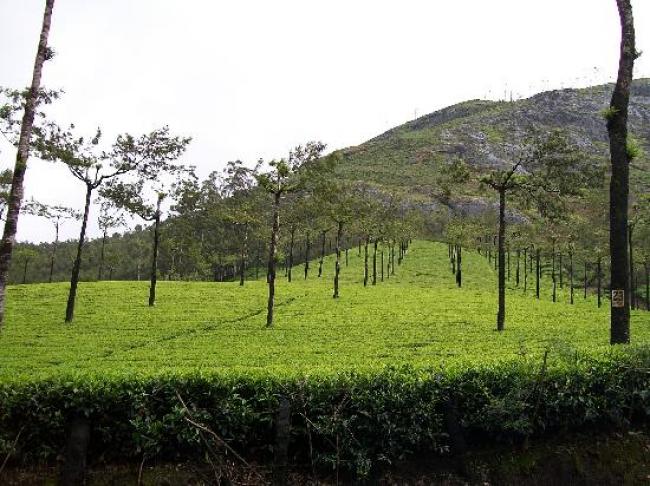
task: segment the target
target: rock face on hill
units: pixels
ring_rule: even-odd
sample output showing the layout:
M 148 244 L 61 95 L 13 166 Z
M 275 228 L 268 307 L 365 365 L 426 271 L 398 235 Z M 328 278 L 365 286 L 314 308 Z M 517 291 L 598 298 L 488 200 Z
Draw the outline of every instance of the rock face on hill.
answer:
M 525 135 L 532 129 L 541 130 L 564 129 L 572 140 L 590 155 L 608 158 L 608 138 L 602 110 L 608 106 L 613 85 L 601 85 L 583 89 L 568 89 L 544 92 L 526 99 L 509 102 L 474 100 L 461 103 L 418 118 L 388 131 L 358 146 L 341 150 L 341 170 L 347 177 L 367 181 L 427 198 L 436 193 L 437 173 L 445 165 L 460 157 L 476 172 L 506 165 Z M 650 79 L 638 79 L 633 84 L 630 111 L 630 133 L 644 145 L 646 154 L 650 153 Z M 650 190 L 650 165 L 647 155 L 634 162 L 632 169 L 632 181 L 642 190 Z

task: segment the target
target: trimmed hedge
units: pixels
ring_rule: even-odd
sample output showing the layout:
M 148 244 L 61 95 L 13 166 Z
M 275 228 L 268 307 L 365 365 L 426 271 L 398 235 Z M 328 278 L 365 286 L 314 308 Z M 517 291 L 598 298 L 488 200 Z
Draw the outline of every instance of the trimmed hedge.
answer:
M 273 423 L 279 397 L 288 397 L 292 408 L 291 457 L 294 463 L 340 464 L 365 476 L 373 465 L 393 461 L 417 452 L 434 451 L 444 453 L 450 446 L 445 424 L 445 404 L 453 403 L 467 441 L 510 441 L 555 431 L 599 427 L 622 427 L 647 420 L 650 413 L 650 350 L 642 348 L 615 351 L 600 357 L 554 357 L 543 364 L 521 360 L 492 367 L 446 370 L 416 369 L 408 367 L 387 368 L 377 373 L 354 373 L 296 378 L 225 374 L 204 374 L 119 377 L 81 376 L 0 384 L 0 454 L 11 452 L 15 460 L 27 462 L 52 460 L 64 450 L 66 424 L 73 415 L 87 415 L 92 425 L 90 460 L 137 461 L 144 455 L 169 460 L 203 458 L 206 447 L 198 429 L 186 421 L 187 414 L 178 397 L 184 399 L 194 420 L 206 425 L 243 456 L 264 462 L 271 460 L 274 440 Z

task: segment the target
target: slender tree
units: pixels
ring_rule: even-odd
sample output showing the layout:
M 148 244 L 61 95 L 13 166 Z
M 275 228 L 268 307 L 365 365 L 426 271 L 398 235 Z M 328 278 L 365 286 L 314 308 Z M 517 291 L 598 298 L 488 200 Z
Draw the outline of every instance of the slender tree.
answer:
M 155 178 L 160 164 L 164 163 L 169 157 L 176 158 L 190 140 L 169 136 L 169 129 L 165 127 L 137 138 L 127 134 L 118 136 L 110 151 L 98 151 L 101 134 L 100 129 L 89 141 L 72 133 L 73 125 L 67 131 L 53 124 L 47 126 L 47 132 L 39 143 L 39 151 L 42 157 L 48 160 L 58 160 L 66 164 L 71 174 L 85 185 L 85 200 L 79 239 L 71 277 L 71 281 L 65 316 L 65 322 L 71 323 L 73 319 L 83 249 L 85 241 L 87 225 L 93 193 L 109 183 L 117 183 L 121 177 L 137 172 L 142 177 Z
M 620 55 L 617 79 L 606 116 L 607 120 L 607 127 L 610 143 L 611 168 L 610 191 L 610 232 L 611 280 L 610 289 L 612 293 L 610 339 L 611 344 L 630 343 L 630 286 L 628 260 L 628 208 L 629 186 L 629 166 L 633 153 L 629 150 L 627 128 L 630 88 L 633 78 L 634 61 L 639 56 L 635 44 L 635 34 L 631 0 L 617 0 L 621 29 Z
M 269 163 L 270 171 L 258 175 L 257 179 L 260 186 L 272 196 L 272 223 L 267 272 L 267 281 L 269 288 L 266 323 L 266 327 L 272 327 L 274 314 L 277 249 L 280 227 L 280 213 L 282 197 L 287 194 L 299 190 L 310 176 L 312 166 L 317 164 L 325 145 L 319 142 L 310 142 L 303 146 L 298 146 L 290 152 L 288 159 L 273 160 Z
M 57 205 L 48 205 L 32 200 L 25 207 L 28 213 L 47 219 L 54 225 L 55 237 L 51 248 L 48 282 L 52 284 L 56 256 L 59 244 L 60 225 L 66 220 L 73 219 L 79 220 L 81 216 L 78 212 L 68 207 Z
M 100 215 L 98 218 L 98 224 L 99 228 L 102 233 L 102 239 L 100 253 L 100 260 L 98 270 L 98 275 L 97 280 L 101 281 L 103 278 L 103 274 L 105 259 L 107 237 L 110 230 L 118 227 L 125 226 L 126 222 L 121 214 L 115 214 L 112 210 L 111 205 L 109 201 L 101 201 L 101 206 Z
M 19 138 L 11 188 L 8 200 L 4 231 L 0 247 L 0 330 L 3 324 L 5 308 L 5 295 L 11 259 L 24 192 L 23 185 L 29 154 L 32 135 L 32 130 L 39 96 L 43 66 L 45 61 L 52 58 L 53 52 L 48 46 L 48 40 L 54 4 L 54 0 L 46 0 L 41 30 L 32 76 L 31 85 L 25 97 L 25 103 Z
M 130 180 L 124 181 L 116 179 L 110 180 L 101 190 L 101 195 L 116 207 L 127 211 L 153 224 L 152 255 L 148 306 L 155 306 L 158 274 L 158 259 L 160 244 L 160 229 L 163 209 L 162 204 L 170 193 L 174 193 L 176 186 L 181 184 L 180 180 L 184 177 L 194 178 L 193 168 L 187 168 L 175 162 L 185 151 L 192 138 L 170 136 L 166 126 L 161 134 L 155 132 L 147 137 L 156 138 L 151 145 L 147 146 L 150 141 L 146 137 L 141 140 L 145 148 L 140 151 L 143 163 L 136 168 L 130 175 Z

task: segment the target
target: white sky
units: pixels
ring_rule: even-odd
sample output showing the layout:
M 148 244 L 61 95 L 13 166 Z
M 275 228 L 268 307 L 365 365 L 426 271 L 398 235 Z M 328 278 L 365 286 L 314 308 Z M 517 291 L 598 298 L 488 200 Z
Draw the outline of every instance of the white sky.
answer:
M 90 134 L 100 125 L 109 141 L 119 132 L 143 133 L 168 123 L 175 133 L 195 137 L 183 161 L 196 165 L 202 177 L 237 157 L 248 162 L 285 156 L 290 147 L 309 140 L 323 140 L 331 150 L 357 144 L 410 119 L 460 101 L 477 98 L 521 97 L 548 89 L 595 84 L 614 80 L 618 61 L 619 26 L 615 0 L 457 0 L 450 2 L 423 0 L 247 0 L 225 1 L 191 0 L 56 0 L 50 43 L 58 55 L 44 67 L 43 85 L 67 91 L 51 112 L 60 123 L 73 123 Z M 1 0 L 0 11 L 0 86 L 22 87 L 29 85 L 45 0 Z M 48 203 L 60 203 L 81 208 L 84 187 L 62 167 L 32 159 L 26 180 L 26 195 Z M 638 49 L 647 53 L 637 61 L 635 77 L 650 77 L 650 0 L 633 0 Z M 34 217 L 21 216 L 18 239 L 48 240 L 53 237 L 49 223 Z M 0 167 L 13 167 L 14 148 L 0 142 Z M 68 223 L 62 230 L 64 239 L 78 236 L 78 223 Z M 89 234 L 99 234 L 93 222 Z M 94 207 L 91 220 L 99 213 Z

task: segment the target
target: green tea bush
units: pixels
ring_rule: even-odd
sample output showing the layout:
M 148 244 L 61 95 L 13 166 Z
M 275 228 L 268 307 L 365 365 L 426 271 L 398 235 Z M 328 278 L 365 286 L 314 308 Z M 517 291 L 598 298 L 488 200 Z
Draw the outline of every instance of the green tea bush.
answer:
M 547 363 L 520 361 L 485 367 L 438 370 L 403 366 L 370 373 L 348 373 L 287 379 L 257 374 L 171 374 L 125 378 L 116 376 L 80 376 L 36 381 L 22 380 L 0 384 L 0 442 L 6 454 L 20 431 L 13 457 L 20 461 L 51 460 L 64 450 L 66 421 L 74 415 L 86 415 L 92 424 L 91 460 L 137 460 L 143 456 L 169 460 L 202 458 L 206 447 L 199 429 L 188 422 L 187 417 L 209 428 L 244 457 L 264 462 L 271 461 L 274 440 L 273 425 L 279 396 L 288 397 L 292 409 L 291 456 L 294 463 L 327 467 L 340 466 L 364 476 L 374 466 L 424 452 L 447 453 L 450 443 L 444 420 L 444 406 L 450 399 L 456 404 L 461 428 L 470 445 L 482 442 L 509 442 L 553 432 L 588 428 L 622 427 L 645 421 L 650 415 L 650 351 L 641 348 L 573 361 L 551 360 Z

